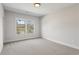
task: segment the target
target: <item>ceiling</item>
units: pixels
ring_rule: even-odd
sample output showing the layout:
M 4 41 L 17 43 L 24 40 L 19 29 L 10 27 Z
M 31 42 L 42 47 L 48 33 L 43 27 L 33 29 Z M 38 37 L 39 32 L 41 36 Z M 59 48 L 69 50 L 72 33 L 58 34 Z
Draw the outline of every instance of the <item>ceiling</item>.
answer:
M 22 13 L 31 15 L 36 16 L 42 16 L 47 14 L 52 11 L 52 12 L 56 12 L 56 11 L 61 9 L 67 7 L 74 5 L 74 3 L 41 3 L 41 6 L 37 8 L 33 7 L 33 3 L 3 3 L 3 6 L 5 10 L 8 10 Z

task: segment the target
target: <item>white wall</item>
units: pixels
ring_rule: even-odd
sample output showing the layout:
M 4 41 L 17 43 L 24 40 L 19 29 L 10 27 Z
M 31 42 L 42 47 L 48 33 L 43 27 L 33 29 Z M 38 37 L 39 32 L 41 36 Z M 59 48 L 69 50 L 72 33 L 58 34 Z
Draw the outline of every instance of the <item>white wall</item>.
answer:
M 5 36 L 4 41 L 4 42 L 8 42 L 13 41 L 26 39 L 33 38 L 40 37 L 40 21 L 38 17 L 29 16 L 27 15 L 14 12 L 10 11 L 5 11 L 4 25 L 4 30 L 5 28 L 4 33 L 5 31 L 4 35 L 5 33 L 4 38 Z M 35 24 L 35 32 L 33 33 L 29 33 L 28 35 L 28 33 L 24 35 L 17 35 L 16 32 L 16 18 L 18 17 L 26 19 L 32 19 L 30 20 L 34 23 L 32 24 Z
M 2 5 L 0 3 L 0 52 L 1 52 L 3 45 L 3 17 L 4 13 Z
M 78 48 L 79 50 L 79 6 L 75 6 L 77 5 L 71 7 L 65 8 L 54 13 L 51 12 L 51 13 L 46 16 L 42 19 L 42 37 L 49 40 L 62 44 L 75 48 Z

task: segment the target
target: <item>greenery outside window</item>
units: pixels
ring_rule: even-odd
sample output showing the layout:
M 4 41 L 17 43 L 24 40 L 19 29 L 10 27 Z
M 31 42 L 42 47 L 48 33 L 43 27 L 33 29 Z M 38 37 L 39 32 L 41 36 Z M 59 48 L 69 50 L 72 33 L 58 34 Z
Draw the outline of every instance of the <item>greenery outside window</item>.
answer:
M 34 23 L 33 25 L 31 20 L 21 19 L 23 18 L 17 18 L 16 21 L 16 28 L 17 34 L 22 34 L 29 33 L 33 33 L 34 31 Z

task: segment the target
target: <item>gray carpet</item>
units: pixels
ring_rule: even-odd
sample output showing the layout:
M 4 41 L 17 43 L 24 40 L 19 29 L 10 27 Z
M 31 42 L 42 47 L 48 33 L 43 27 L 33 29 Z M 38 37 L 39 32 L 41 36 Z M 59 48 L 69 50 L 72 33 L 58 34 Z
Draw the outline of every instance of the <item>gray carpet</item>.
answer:
M 75 49 L 62 45 L 58 44 L 48 40 L 40 38 L 36 39 L 31 39 L 22 41 L 14 42 L 9 43 L 5 44 L 4 45 L 1 55 L 74 55 L 79 54 L 79 50 Z

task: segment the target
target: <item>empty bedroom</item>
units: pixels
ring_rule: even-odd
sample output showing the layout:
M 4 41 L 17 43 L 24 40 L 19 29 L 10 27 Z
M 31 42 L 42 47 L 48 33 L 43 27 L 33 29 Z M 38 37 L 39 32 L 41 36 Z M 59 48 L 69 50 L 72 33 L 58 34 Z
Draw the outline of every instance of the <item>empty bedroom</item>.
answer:
M 0 39 L 0 55 L 78 55 L 79 53 L 79 4 L 77 3 L 0 3 L 0 36 L 1 34 Z

